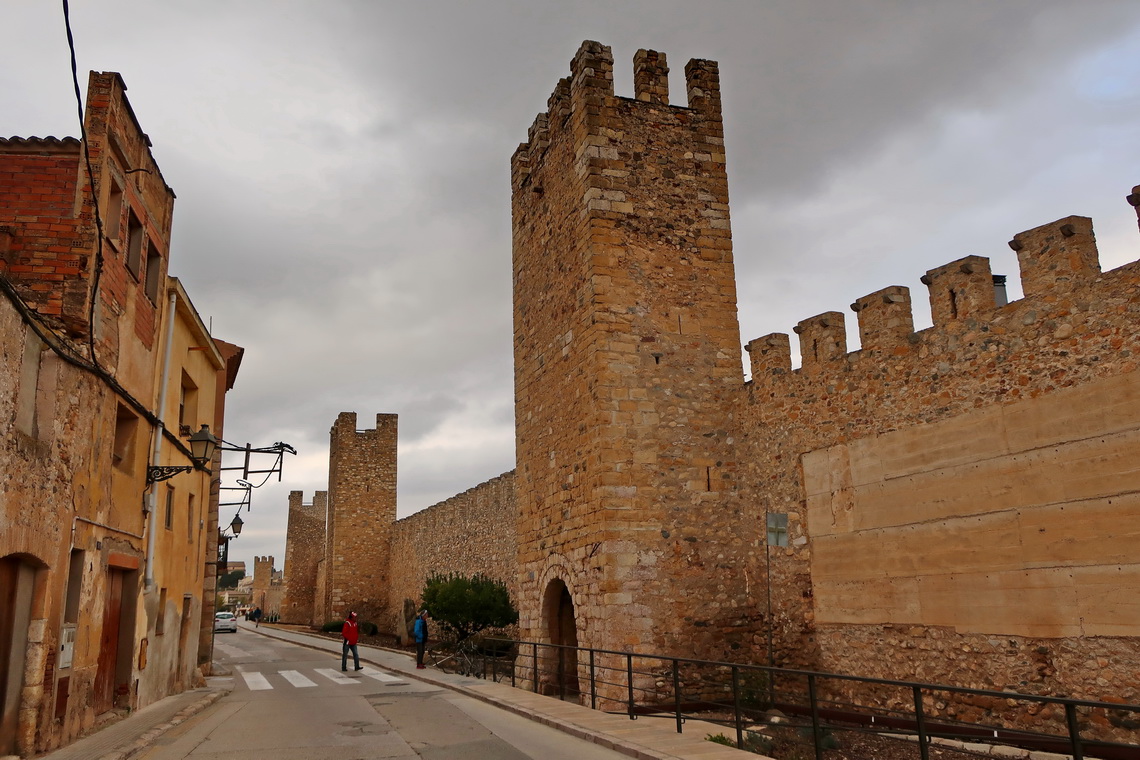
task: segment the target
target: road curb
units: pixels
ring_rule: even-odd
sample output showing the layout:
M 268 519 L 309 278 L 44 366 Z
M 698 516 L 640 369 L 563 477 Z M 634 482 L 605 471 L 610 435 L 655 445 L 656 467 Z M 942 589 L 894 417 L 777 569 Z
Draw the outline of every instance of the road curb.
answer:
M 126 760 L 152 745 L 159 738 L 168 731 L 179 725 L 230 693 L 231 689 L 220 689 L 211 691 L 195 702 L 179 711 L 169 720 L 142 733 L 135 741 L 125 748 L 104 755 L 100 760 Z

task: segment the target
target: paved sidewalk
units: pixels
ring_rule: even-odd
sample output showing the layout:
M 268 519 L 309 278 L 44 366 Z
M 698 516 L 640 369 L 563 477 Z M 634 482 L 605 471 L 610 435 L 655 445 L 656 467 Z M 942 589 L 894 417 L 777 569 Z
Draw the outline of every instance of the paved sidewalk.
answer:
M 450 674 L 433 669 L 416 670 L 412 656 L 398 651 L 360 645 L 359 650 L 361 660 L 394 673 L 453 690 L 599 745 L 640 760 L 743 760 L 760 756 L 707 741 L 705 737 L 710 734 L 727 733 L 723 727 L 689 719 L 684 725 L 684 734 L 678 734 L 673 720 L 644 717 L 634 721 L 623 715 L 614 715 L 500 683 Z M 268 626 L 249 631 L 330 653 L 339 658 L 342 647 L 337 640 Z
M 213 681 L 214 685 L 188 691 L 166 698 L 144 708 L 115 723 L 94 732 L 56 751 L 40 756 L 37 760 L 125 760 L 148 746 L 165 732 L 196 714 L 229 693 L 232 679 L 208 679 L 208 684 Z
M 394 673 L 455 691 L 639 760 L 742 760 L 759 756 L 706 741 L 704 736 L 725 732 L 720 726 L 692 720 L 686 721 L 684 734 L 677 734 L 673 720 L 644 717 L 632 722 L 627 716 L 609 714 L 500 683 L 450 674 L 433 669 L 417 670 L 411 657 L 405 653 L 361 645 L 359 651 L 361 660 Z M 210 685 L 164 699 L 37 760 L 126 760 L 150 745 L 165 732 L 229 694 L 232 678 L 209 679 Z M 337 640 L 268 626 L 255 629 L 251 624 L 241 622 L 244 630 L 329 653 L 338 659 L 341 647 Z

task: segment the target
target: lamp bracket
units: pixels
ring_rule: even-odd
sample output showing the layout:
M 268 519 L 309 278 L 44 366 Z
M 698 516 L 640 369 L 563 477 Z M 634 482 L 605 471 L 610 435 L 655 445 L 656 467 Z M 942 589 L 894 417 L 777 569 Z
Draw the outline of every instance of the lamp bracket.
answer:
M 147 470 L 147 484 L 148 486 L 171 478 L 178 474 L 196 469 L 192 466 L 149 466 Z

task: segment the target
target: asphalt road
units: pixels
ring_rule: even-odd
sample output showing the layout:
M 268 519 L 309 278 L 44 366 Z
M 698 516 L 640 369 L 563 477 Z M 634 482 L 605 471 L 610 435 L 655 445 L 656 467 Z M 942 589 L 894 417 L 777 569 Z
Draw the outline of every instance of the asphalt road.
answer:
M 627 757 L 457 693 L 415 680 L 405 680 L 368 665 L 358 672 L 341 673 L 339 657 L 240 630 L 235 634 L 218 634 L 215 639 L 215 662 L 232 669 L 233 693 L 163 736 L 155 745 L 134 757 L 144 760 L 237 760 L 361 760 L 376 758 L 424 758 L 430 760 L 612 760 Z

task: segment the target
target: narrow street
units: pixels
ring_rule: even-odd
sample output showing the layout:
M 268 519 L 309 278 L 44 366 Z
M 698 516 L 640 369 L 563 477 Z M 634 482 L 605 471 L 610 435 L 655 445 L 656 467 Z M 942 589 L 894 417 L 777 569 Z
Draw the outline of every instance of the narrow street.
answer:
M 144 760 L 238 760 L 352 760 L 370 758 L 424 758 L 430 760 L 612 760 L 625 756 L 454 692 L 412 679 L 404 679 L 366 665 L 362 671 L 342 673 L 338 657 L 260 635 L 244 623 L 238 633 L 216 635 L 215 661 L 232 670 L 233 693 L 165 735 L 150 749 L 136 756 Z

